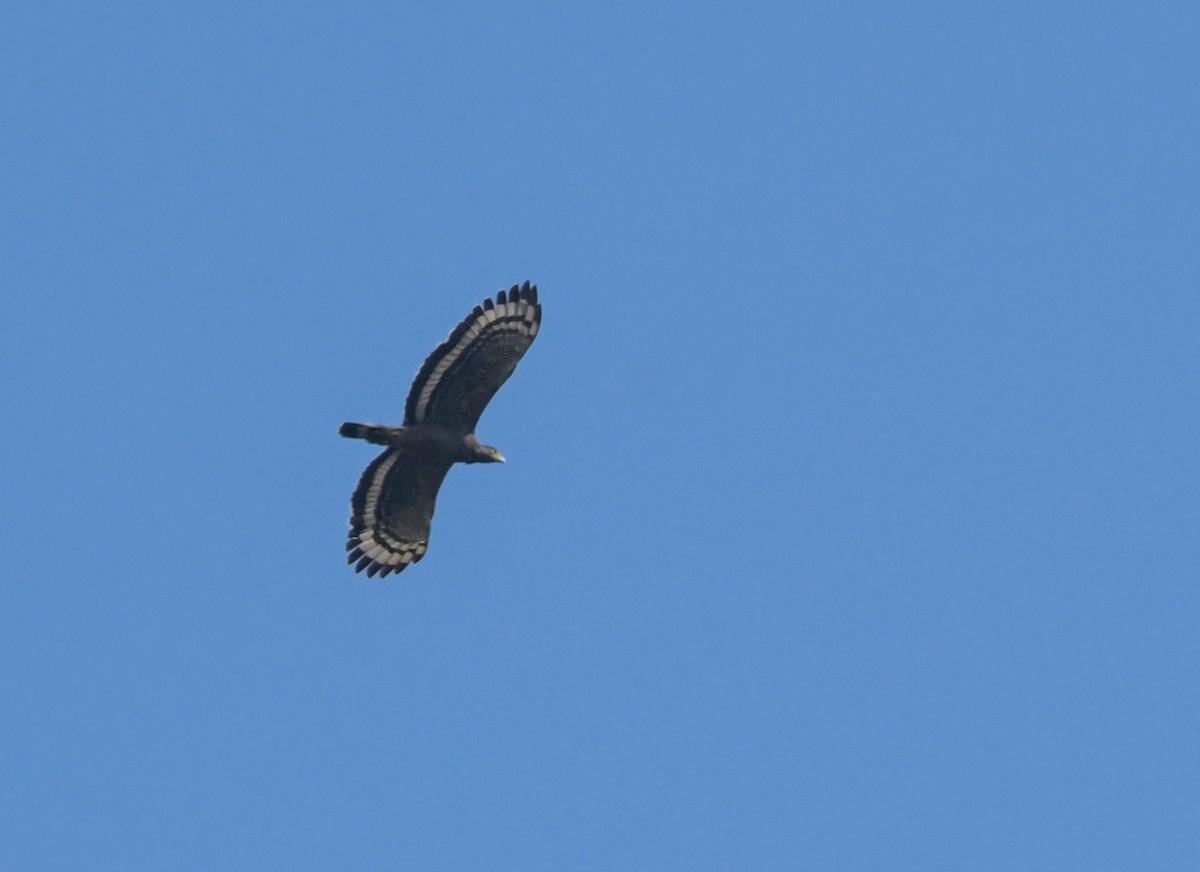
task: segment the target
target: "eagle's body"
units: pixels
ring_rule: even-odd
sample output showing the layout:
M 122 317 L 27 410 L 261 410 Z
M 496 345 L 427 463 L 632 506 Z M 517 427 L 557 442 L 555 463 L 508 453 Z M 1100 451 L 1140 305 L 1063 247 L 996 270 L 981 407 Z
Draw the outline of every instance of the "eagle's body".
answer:
M 434 424 L 406 427 L 394 427 L 351 423 L 346 422 L 339 429 L 340 435 L 349 438 L 360 438 L 372 443 L 401 449 L 406 453 L 431 459 L 447 459 L 453 462 L 486 462 L 493 459 L 487 452 L 487 447 L 480 444 L 474 433 L 462 433 L 452 428 Z
M 403 427 L 343 423 L 340 435 L 388 446 L 365 470 L 352 497 L 348 544 L 349 562 L 370 576 L 400 571 L 424 557 L 438 490 L 453 463 L 504 462 L 497 449 L 480 444 L 473 431 L 485 406 L 512 372 L 538 333 L 542 308 L 537 302 L 537 288 L 527 282 L 479 305 L 424 362 L 410 390 Z

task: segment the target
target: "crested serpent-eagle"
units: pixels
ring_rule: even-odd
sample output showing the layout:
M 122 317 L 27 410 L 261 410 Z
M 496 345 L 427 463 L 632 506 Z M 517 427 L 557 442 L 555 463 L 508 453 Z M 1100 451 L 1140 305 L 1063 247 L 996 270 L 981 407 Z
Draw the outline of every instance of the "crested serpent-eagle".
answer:
M 427 549 L 430 526 L 439 487 L 453 463 L 505 462 L 497 449 L 479 443 L 474 432 L 484 408 L 513 371 L 539 332 L 541 308 L 537 301 L 537 287 L 525 282 L 486 300 L 461 322 L 425 361 L 409 390 L 402 427 L 349 423 L 341 424 L 340 435 L 387 446 L 366 468 L 352 497 L 347 561 L 355 565 L 355 571 L 384 577 L 422 559 Z

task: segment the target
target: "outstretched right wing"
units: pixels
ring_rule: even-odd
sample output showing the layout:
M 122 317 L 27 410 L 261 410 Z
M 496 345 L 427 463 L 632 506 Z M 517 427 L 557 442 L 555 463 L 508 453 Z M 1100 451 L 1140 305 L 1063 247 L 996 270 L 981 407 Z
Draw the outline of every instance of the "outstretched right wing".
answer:
M 522 286 L 514 285 L 508 292 L 500 291 L 494 303 L 490 298 L 476 308 L 425 361 L 412 385 L 406 404 L 404 425 L 429 423 L 443 425 L 461 432 L 473 432 L 484 409 L 501 385 L 508 379 L 536 336 L 540 325 L 541 307 L 537 302 L 537 288 L 526 281 Z

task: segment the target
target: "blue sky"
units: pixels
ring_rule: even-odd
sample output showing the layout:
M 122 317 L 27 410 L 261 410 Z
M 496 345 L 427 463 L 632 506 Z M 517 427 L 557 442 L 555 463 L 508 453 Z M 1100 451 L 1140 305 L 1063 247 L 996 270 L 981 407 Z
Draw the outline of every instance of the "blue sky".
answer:
M 26 869 L 977 869 L 1184 869 L 1200 861 L 1198 570 L 1200 396 L 1200 12 L 1193 3 L 487 4 L 14 4 L 0 13 L 3 94 L 0 365 L 4 609 L 0 610 L 0 819 L 7 867 Z M 343 419 L 399 423 L 409 382 L 427 353 L 483 297 L 526 278 L 541 286 L 544 330 L 478 427 L 509 464 L 454 469 L 443 489 L 427 559 L 398 577 L 367 580 L 343 565 L 349 494 L 374 449 L 336 436 Z

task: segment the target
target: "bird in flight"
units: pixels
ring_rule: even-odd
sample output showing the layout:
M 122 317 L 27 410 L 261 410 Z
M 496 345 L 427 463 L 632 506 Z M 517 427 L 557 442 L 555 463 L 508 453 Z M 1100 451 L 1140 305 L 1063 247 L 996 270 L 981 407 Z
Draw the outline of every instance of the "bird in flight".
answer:
M 513 371 L 538 334 L 542 310 L 537 301 L 537 288 L 526 281 L 476 307 L 426 359 L 409 390 L 402 427 L 343 422 L 338 433 L 387 447 L 365 468 L 351 499 L 350 529 L 347 543 L 348 559 L 358 573 L 365 569 L 368 577 L 398 572 L 425 556 L 438 490 L 453 463 L 505 462 L 498 449 L 479 443 L 474 431 L 484 408 Z

